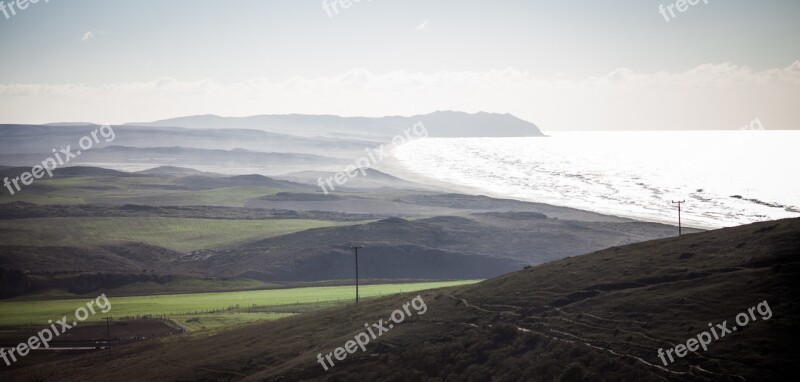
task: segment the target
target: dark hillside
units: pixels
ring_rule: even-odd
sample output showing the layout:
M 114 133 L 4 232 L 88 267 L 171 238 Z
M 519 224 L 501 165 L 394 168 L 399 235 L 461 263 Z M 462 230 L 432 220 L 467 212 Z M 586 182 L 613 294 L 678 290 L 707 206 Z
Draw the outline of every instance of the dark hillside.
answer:
M 111 356 L 97 353 L 76 359 L 0 374 L 3 380 L 123 380 L 284 381 L 307 380 L 348 381 L 463 381 L 786 381 L 800 378 L 797 347 L 798 289 L 800 242 L 800 219 L 761 223 L 612 248 L 527 269 L 470 286 L 422 292 L 427 312 L 415 315 L 367 345 L 366 351 L 357 350 L 326 372 L 317 361 L 317 355 L 333 351 L 364 330 L 363 324 L 384 319 L 415 295 L 398 295 L 263 324 L 256 324 L 203 338 L 184 337 L 120 348 Z M 732 329 L 738 314 L 758 306 L 748 324 L 710 343 L 705 351 L 698 349 L 666 366 L 659 359 L 658 348 L 667 350 L 724 321 Z

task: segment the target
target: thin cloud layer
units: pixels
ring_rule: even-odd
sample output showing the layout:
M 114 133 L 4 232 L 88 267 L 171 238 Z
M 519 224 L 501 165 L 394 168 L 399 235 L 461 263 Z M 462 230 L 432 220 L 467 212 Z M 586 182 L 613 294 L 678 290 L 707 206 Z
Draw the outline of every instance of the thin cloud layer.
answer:
M 212 80 L 184 81 L 173 78 L 161 78 L 154 81 L 90 86 L 75 84 L 0 84 L 0 108 L 5 122 L 34 123 L 91 119 L 97 121 L 110 120 L 114 122 L 147 121 L 185 115 L 212 113 L 233 116 L 294 113 L 378 116 L 422 114 L 437 110 L 508 112 L 540 125 L 544 130 L 657 129 L 735 129 L 754 118 L 760 118 L 768 129 L 792 129 L 800 127 L 800 113 L 795 101 L 800 95 L 800 60 L 788 66 L 756 72 L 747 67 L 730 64 L 706 64 L 681 72 L 639 73 L 624 67 L 598 77 L 576 78 L 562 74 L 549 78 L 539 78 L 512 68 L 485 72 L 447 71 L 432 73 L 416 73 L 401 71 L 377 74 L 363 68 L 354 68 L 338 76 L 318 78 L 292 77 L 279 82 L 258 78 L 231 84 L 221 84 Z

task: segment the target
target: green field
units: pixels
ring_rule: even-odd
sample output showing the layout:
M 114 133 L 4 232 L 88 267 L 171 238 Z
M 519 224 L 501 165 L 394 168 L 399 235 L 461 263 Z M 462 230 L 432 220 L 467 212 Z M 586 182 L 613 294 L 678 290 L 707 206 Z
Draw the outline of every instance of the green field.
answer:
M 35 186 L 43 186 L 44 189 L 34 187 L 17 192 L 14 196 L 7 193 L 0 194 L 0 203 L 6 203 L 21 201 L 42 204 L 81 204 L 93 202 L 96 197 L 123 198 L 150 195 L 160 191 L 140 186 L 145 185 L 169 185 L 174 181 L 168 178 L 148 177 L 122 178 L 98 176 L 67 176 L 61 177 L 40 179 L 35 182 Z
M 111 204 L 132 204 L 186 206 L 202 205 L 212 206 L 242 207 L 251 199 L 275 194 L 285 190 L 267 187 L 253 186 L 244 186 L 220 188 L 205 190 L 179 190 L 165 188 L 175 185 L 176 178 L 168 177 L 119 177 L 97 176 L 71 176 L 38 180 L 35 185 L 44 187 L 25 189 L 12 196 L 7 192 L 0 193 L 0 204 L 20 201 L 41 204 L 83 204 L 88 203 Z
M 165 315 L 170 316 L 200 313 L 236 307 L 247 308 L 255 306 L 265 307 L 275 305 L 311 303 L 354 299 L 354 286 L 335 286 L 232 292 L 146 296 L 108 297 L 112 308 L 108 314 L 97 314 L 88 320 L 98 320 L 107 315 L 118 317 L 150 315 Z M 49 319 L 56 320 L 65 315 L 71 320 L 76 309 L 87 304 L 89 299 L 64 299 L 60 300 L 16 301 L 0 302 L 0 325 L 45 324 Z M 367 285 L 360 287 L 360 296 L 369 297 L 474 283 L 479 281 L 475 280 L 462 281 L 398 284 Z
M 186 206 L 193 206 L 197 205 L 210 206 L 244 207 L 247 201 L 251 199 L 266 196 L 273 195 L 284 190 L 272 188 L 250 186 L 252 187 L 235 187 L 186 192 L 185 191 L 167 194 L 162 194 L 155 196 L 150 196 L 129 200 L 134 203 L 153 205 Z
M 134 217 L 101 217 L 97 218 L 62 218 L 24 219 L 9 221 L 0 221 L 0 241 L 5 245 L 36 246 L 64 246 L 83 247 L 126 242 L 140 242 L 180 251 L 189 251 L 223 246 L 241 242 L 296 232 L 314 228 L 327 227 L 344 224 L 329 221 L 293 219 L 251 220 L 196 219 L 191 218 Z

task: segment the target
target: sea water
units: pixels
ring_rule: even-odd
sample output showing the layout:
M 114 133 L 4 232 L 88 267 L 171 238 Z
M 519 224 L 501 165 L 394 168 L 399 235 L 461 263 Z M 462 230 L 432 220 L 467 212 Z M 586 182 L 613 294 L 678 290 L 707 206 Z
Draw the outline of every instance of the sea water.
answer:
M 799 170 L 800 131 L 778 131 L 739 130 L 733 131 L 585 132 L 548 133 L 548 137 L 522 138 L 432 138 L 416 140 L 394 150 L 394 158 L 401 167 L 415 174 L 458 186 L 470 187 L 488 195 L 539 202 L 652 221 L 677 222 L 677 207 L 671 202 L 682 200 L 682 220 L 685 225 L 706 228 L 715 228 L 790 217 L 800 217 L 800 191 Z

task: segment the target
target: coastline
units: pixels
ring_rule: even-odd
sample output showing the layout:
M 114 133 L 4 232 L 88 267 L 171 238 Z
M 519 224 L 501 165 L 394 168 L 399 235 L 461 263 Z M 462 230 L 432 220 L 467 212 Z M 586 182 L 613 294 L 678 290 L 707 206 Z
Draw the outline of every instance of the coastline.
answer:
M 668 219 L 659 219 L 645 218 L 638 216 L 615 213 L 611 213 L 607 211 L 587 209 L 586 208 L 522 198 L 517 198 L 486 190 L 475 187 L 465 186 L 446 182 L 420 174 L 411 171 L 404 167 L 394 155 L 393 149 L 386 158 L 375 168 L 392 176 L 411 182 L 422 184 L 444 192 L 449 192 L 475 196 L 482 195 L 494 198 L 504 199 L 543 204 L 556 207 L 570 208 L 575 210 L 593 213 L 638 222 L 663 224 L 678 227 L 674 220 Z M 682 224 L 682 227 L 701 230 L 711 230 L 721 228 L 714 226 L 704 226 L 692 224 Z

